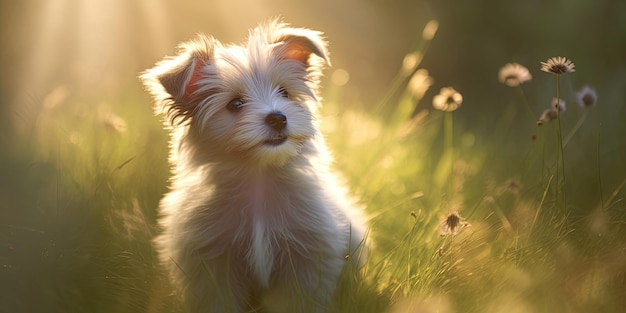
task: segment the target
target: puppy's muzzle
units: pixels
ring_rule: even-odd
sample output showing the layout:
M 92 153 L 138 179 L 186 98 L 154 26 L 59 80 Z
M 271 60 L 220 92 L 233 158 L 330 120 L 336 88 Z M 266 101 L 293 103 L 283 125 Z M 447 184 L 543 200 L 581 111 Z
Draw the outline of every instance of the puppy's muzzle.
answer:
M 276 111 L 268 114 L 265 119 L 266 124 L 278 132 L 277 136 L 276 136 L 265 141 L 266 144 L 273 145 L 279 145 L 283 143 L 287 140 L 287 136 L 281 133 L 284 128 L 286 127 L 287 123 L 287 118 L 282 112 Z
M 265 120 L 268 125 L 277 131 L 281 131 L 287 124 L 287 118 L 283 113 L 278 111 L 279 112 L 274 112 L 270 113 L 267 115 Z

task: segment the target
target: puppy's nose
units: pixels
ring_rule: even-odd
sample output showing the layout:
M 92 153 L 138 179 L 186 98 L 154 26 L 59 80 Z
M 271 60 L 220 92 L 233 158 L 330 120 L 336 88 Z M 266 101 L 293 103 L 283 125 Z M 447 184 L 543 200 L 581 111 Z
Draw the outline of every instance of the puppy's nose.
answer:
M 265 120 L 268 125 L 274 129 L 278 131 L 280 131 L 286 126 L 287 122 L 287 117 L 281 112 L 272 112 L 267 115 Z

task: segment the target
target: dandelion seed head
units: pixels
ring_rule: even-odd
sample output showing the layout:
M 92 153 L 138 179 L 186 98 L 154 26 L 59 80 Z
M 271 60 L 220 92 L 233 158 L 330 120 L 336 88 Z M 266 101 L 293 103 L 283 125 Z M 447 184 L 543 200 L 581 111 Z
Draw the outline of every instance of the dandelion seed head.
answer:
M 546 62 L 541 62 L 541 71 L 549 73 L 559 74 L 570 73 L 575 72 L 575 64 L 570 60 L 564 57 L 558 56 L 560 57 L 553 57 L 549 58 Z
M 507 190 L 512 192 L 517 193 L 521 188 L 521 184 L 515 179 L 507 179 L 504 184 Z
M 558 110 L 561 112 L 565 112 L 566 110 L 566 104 L 564 100 L 562 99 L 553 98 L 551 103 L 553 108 Z
M 517 63 L 508 63 L 501 68 L 499 72 L 499 81 L 504 84 L 510 87 L 514 87 L 518 86 L 523 83 L 531 80 L 532 76 L 529 70 L 524 66 Z
M 556 109 L 555 108 L 551 108 L 543 111 L 539 118 L 538 122 L 537 120 L 537 125 L 540 126 L 544 124 L 546 122 L 552 121 L 557 119 L 558 114 Z
M 420 52 L 413 52 L 408 54 L 404 56 L 402 67 L 402 71 L 407 75 L 408 75 L 414 71 L 422 60 L 423 56 Z
M 584 85 L 576 94 L 577 101 L 582 108 L 590 107 L 595 105 L 597 101 L 597 95 L 595 90 L 587 85 Z
M 426 69 L 418 69 L 409 81 L 407 88 L 416 99 L 421 99 L 425 93 L 430 87 L 433 83 L 433 78 L 431 77 Z
M 439 231 L 441 236 L 454 235 L 458 234 L 463 230 L 470 225 L 457 211 L 453 211 L 448 214 L 442 221 L 440 224 Z
M 127 131 L 127 123 L 123 118 L 112 112 L 111 112 L 109 108 L 101 107 L 98 114 L 99 116 L 99 120 L 106 129 L 122 134 Z
M 446 219 L 446 223 L 449 228 L 453 229 L 457 228 L 460 222 L 460 218 L 458 215 L 454 214 L 449 214 Z
M 439 24 L 437 20 L 430 20 L 426 25 L 423 30 L 422 35 L 423 39 L 428 40 L 432 40 L 434 37 L 438 29 Z
M 102 121 L 105 126 L 114 131 L 121 134 L 126 132 L 127 130 L 127 125 L 126 121 L 122 118 L 114 114 L 111 114 L 111 115 L 104 117 Z
M 439 94 L 433 97 L 433 107 L 438 110 L 451 112 L 457 109 L 461 106 L 463 99 L 462 95 L 453 88 L 451 87 L 445 87 L 441 89 Z
M 586 107 L 593 106 L 591 105 L 595 104 L 595 98 L 592 96 L 588 94 L 586 95 L 584 95 L 581 99 L 582 104 Z

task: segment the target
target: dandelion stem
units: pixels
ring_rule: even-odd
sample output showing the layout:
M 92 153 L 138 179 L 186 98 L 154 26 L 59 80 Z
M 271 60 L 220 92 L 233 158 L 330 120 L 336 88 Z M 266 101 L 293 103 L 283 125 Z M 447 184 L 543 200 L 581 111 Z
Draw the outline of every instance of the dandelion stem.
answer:
M 568 134 L 563 142 L 563 146 L 565 147 L 573 137 L 575 134 L 580 128 L 586 119 L 588 115 L 589 110 L 585 110 L 583 114 L 576 124 Z
M 536 120 L 536 115 L 535 115 L 530 107 L 523 89 L 520 84 L 516 89 L 517 89 L 521 99 L 524 105 L 526 111 L 528 115 L 532 122 L 535 122 Z
M 556 104 L 557 118 L 558 126 L 557 124 L 558 146 L 559 150 L 558 154 L 557 167 L 557 184 L 558 188 L 557 190 L 561 191 L 562 196 L 563 200 L 563 204 L 565 209 L 567 208 L 567 200 L 565 188 L 565 175 L 564 152 L 563 146 L 564 147 L 562 135 L 561 115 L 560 98 L 560 74 L 556 74 L 556 97 L 557 99 Z M 560 162 L 561 174 L 561 179 L 559 180 L 559 164 Z
M 531 235 L 538 218 L 539 215 L 543 206 L 551 184 L 554 177 L 554 175 L 551 175 L 549 179 L 545 189 L 544 190 L 542 198 L 536 213 L 533 219 L 533 221 L 530 227 L 529 233 L 529 237 Z
M 445 117 L 445 139 L 446 147 L 450 153 L 453 149 L 453 116 L 451 112 L 446 112 Z
M 387 89 L 383 97 L 377 102 L 376 108 L 380 111 L 391 102 L 391 101 L 398 93 L 401 87 L 405 86 L 407 82 L 418 70 L 421 62 L 421 58 L 409 69 L 401 69 L 396 75 L 393 79 L 390 85 Z M 422 38 L 423 40 L 419 41 L 416 48 L 413 52 L 420 56 L 425 55 L 428 48 L 431 40 L 426 40 Z
M 445 112 L 444 123 L 444 133 L 445 137 L 446 153 L 449 157 L 449 162 L 450 178 L 453 174 L 454 160 L 453 134 L 453 116 L 452 112 Z M 448 184 L 449 187 L 453 184 Z M 453 191 L 450 188 L 449 192 Z
M 600 165 L 600 149 L 601 127 L 601 123 L 598 128 L 597 143 L 596 150 L 597 166 L 597 170 L 599 189 L 600 197 L 602 208 L 602 212 L 604 212 L 605 207 L 603 191 L 602 180 Z
M 540 128 L 540 133 L 539 135 L 541 139 L 542 152 L 541 159 L 541 177 L 542 179 L 545 175 L 545 170 L 546 168 L 545 161 L 546 147 L 545 132 L 543 127 Z

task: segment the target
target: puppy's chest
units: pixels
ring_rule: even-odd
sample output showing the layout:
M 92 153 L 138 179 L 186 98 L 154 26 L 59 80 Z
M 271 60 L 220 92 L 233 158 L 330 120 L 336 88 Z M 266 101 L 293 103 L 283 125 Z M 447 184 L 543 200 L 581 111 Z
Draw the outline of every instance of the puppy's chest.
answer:
M 251 181 L 238 200 L 242 202 L 242 218 L 237 237 L 241 239 L 240 244 L 244 245 L 245 255 L 250 267 L 261 284 L 267 286 L 276 269 L 284 267 L 284 263 L 288 258 L 287 254 L 293 253 L 302 254 L 304 247 L 316 245 L 311 240 L 318 237 L 315 228 L 311 227 L 311 217 L 310 212 L 315 210 L 313 203 L 307 203 L 305 191 L 299 192 L 288 186 L 265 180 Z
M 271 231 L 288 231 L 294 219 L 297 220 L 305 206 L 309 206 L 300 198 L 306 195 L 293 190 L 291 186 L 268 180 L 259 179 L 248 182 L 244 187 L 241 194 L 236 198 L 241 210 L 243 226 L 249 230 L 261 224 Z

